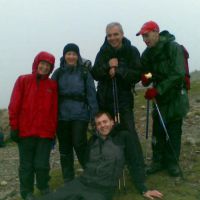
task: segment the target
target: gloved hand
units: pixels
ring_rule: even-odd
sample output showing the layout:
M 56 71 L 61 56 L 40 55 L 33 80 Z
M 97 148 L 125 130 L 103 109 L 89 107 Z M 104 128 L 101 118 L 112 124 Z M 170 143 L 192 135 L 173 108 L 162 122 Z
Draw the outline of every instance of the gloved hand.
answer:
M 150 73 L 146 74 L 142 74 L 141 79 L 142 85 L 144 86 L 148 86 L 152 81 L 152 74 Z
M 19 130 L 12 130 L 11 128 L 10 135 L 11 139 L 15 142 L 18 143 L 20 138 L 19 137 Z
M 156 88 L 148 88 L 145 93 L 145 96 L 144 97 L 149 100 L 153 99 L 154 98 L 158 95 L 158 90 L 157 92 Z

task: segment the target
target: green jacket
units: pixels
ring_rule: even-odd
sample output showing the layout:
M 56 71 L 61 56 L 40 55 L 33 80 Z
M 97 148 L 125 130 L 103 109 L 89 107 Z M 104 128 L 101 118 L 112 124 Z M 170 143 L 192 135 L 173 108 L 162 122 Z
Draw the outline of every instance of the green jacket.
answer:
M 141 57 L 141 62 L 143 66 L 144 73 L 151 72 L 152 74 L 152 79 L 153 85 L 157 90 L 159 94 L 156 98 L 159 107 L 162 115 L 165 121 L 171 121 L 183 118 L 187 113 L 189 109 L 189 104 L 187 91 L 184 84 L 185 74 L 184 55 L 182 46 L 175 42 L 175 37 L 167 31 L 160 32 L 160 38 L 158 42 L 155 47 L 150 48 L 146 48 Z M 157 112 L 154 111 L 155 116 Z

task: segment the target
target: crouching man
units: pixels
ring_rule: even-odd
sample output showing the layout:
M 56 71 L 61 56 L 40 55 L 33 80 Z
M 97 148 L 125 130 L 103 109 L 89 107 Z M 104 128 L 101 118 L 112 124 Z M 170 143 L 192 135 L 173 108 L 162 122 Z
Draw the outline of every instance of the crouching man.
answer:
M 156 190 L 148 190 L 145 185 L 144 180 L 144 167 L 140 160 L 143 160 L 133 153 L 136 152 L 133 137 L 128 131 L 122 130 L 119 126 L 114 127 L 114 121 L 108 113 L 102 112 L 98 112 L 95 118 L 96 132 L 92 137 L 89 142 L 85 152 L 86 163 L 84 172 L 81 176 L 66 184 L 55 192 L 47 195 L 40 198 L 40 200 L 49 200 L 47 199 L 56 200 L 77 200 L 81 199 L 88 200 L 111 200 L 118 183 L 119 178 L 121 175 L 124 167 L 125 161 L 128 165 L 130 172 L 136 187 L 143 196 L 150 199 L 157 198 L 162 198 L 163 194 Z

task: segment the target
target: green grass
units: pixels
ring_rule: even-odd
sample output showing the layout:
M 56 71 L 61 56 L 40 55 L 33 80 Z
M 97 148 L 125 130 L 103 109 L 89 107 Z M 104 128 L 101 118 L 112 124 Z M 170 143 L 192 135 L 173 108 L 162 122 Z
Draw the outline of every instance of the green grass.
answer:
M 196 80 L 192 82 L 191 83 L 191 90 L 189 92 L 190 97 L 197 96 L 200 98 L 200 80 Z

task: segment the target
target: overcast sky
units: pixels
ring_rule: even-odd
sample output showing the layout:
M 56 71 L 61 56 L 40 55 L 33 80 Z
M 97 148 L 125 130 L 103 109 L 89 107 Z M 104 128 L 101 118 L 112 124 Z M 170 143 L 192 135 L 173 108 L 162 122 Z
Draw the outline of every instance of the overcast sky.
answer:
M 150 20 L 156 21 L 160 26 L 161 31 L 166 29 L 176 36 L 176 40 L 187 48 L 190 54 L 190 72 L 196 69 L 200 70 L 200 61 L 199 57 L 200 51 L 200 25 L 199 21 L 200 17 L 200 0 L 170 0 L 166 1 L 158 0 L 141 0 L 137 1 L 129 0 L 15 0 L 11 1 L 7 0 L 0 0 L 0 94 L 0 108 L 7 108 L 14 83 L 18 76 L 22 74 L 30 73 L 33 60 L 35 56 L 39 51 L 44 50 L 53 53 L 56 57 L 56 69 L 59 65 L 59 59 L 62 54 L 63 47 L 69 42 L 73 42 L 79 45 L 82 56 L 90 59 L 94 62 L 95 56 L 104 40 L 105 34 L 105 28 L 107 24 L 114 21 L 119 21 L 122 25 L 124 30 L 125 36 L 131 40 L 132 44 L 136 46 L 142 54 L 145 47 L 141 37 L 134 36 L 143 23 Z

